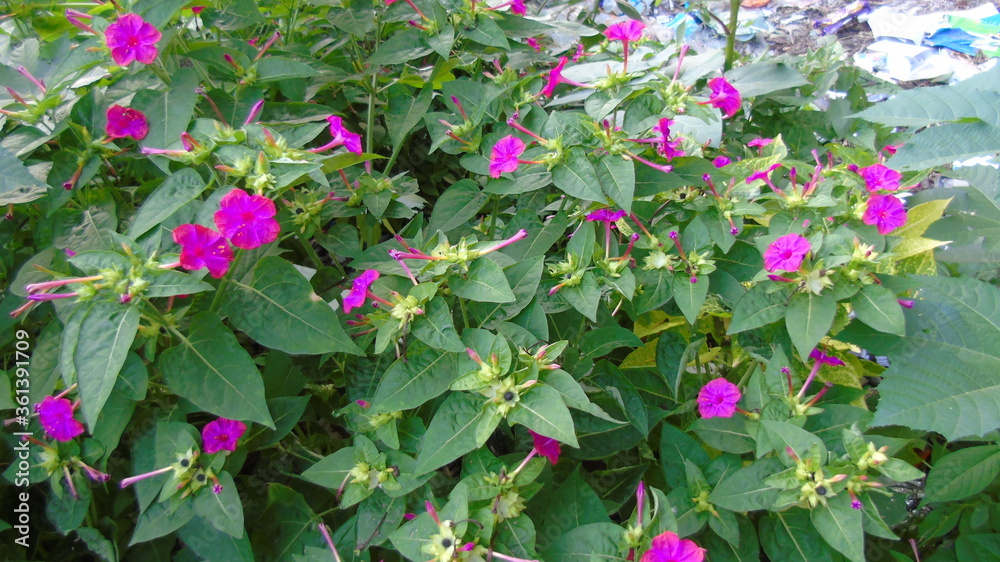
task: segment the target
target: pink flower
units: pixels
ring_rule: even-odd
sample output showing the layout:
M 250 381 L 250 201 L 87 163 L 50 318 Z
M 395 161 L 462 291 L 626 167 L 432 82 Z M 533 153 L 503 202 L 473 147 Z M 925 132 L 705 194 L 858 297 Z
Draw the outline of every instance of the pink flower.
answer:
M 561 453 L 561 445 L 557 440 L 539 434 L 529 430 L 532 437 L 535 451 L 540 455 L 548 459 L 552 465 L 556 464 Z
M 613 223 L 619 220 L 625 215 L 625 211 L 623 210 L 612 212 L 610 208 L 605 208 L 603 209 L 599 209 L 586 215 L 586 220 L 592 222 L 598 222 Z
M 200 14 L 205 8 L 204 6 L 196 6 L 191 8 L 192 12 L 196 15 Z
M 635 20 L 627 20 L 629 21 L 620 22 L 607 27 L 603 33 L 610 40 L 619 40 L 625 42 L 630 42 L 639 40 L 642 36 L 646 26 L 642 22 Z
M 353 281 L 352 288 L 348 295 L 343 298 L 344 308 L 344 312 L 348 313 L 355 308 L 363 306 L 370 287 L 379 277 L 379 272 L 375 270 L 367 270 Z
M 197 270 L 206 267 L 213 278 L 220 278 L 226 273 L 233 258 L 232 250 L 222 235 L 211 229 L 200 225 L 190 224 L 183 224 L 173 230 L 173 240 L 182 246 L 180 257 L 181 266 L 189 270 Z
M 765 138 L 760 137 L 753 139 L 747 143 L 747 147 L 763 147 L 768 145 L 772 143 L 774 139 L 772 138 Z
M 511 0 L 509 4 L 511 8 L 511 12 L 517 15 L 523 16 L 526 15 L 526 6 L 524 0 Z
M 701 105 L 709 104 L 723 111 L 727 117 L 732 117 L 740 108 L 742 99 L 739 92 L 723 77 L 716 77 L 709 81 L 710 97 L 708 101 L 698 103 Z
M 862 219 L 865 224 L 876 226 L 879 234 L 887 234 L 906 223 L 907 219 L 907 214 L 902 202 L 896 196 L 875 194 L 870 196 L 867 202 L 867 207 Z
M 236 450 L 237 442 L 246 431 L 247 427 L 243 422 L 224 418 L 219 418 L 205 425 L 202 432 L 203 444 L 204 453 L 213 454 L 221 450 L 226 450 L 231 452 Z
M 121 16 L 105 30 L 105 38 L 115 63 L 121 66 L 127 66 L 136 60 L 144 64 L 151 64 L 159 54 L 155 44 L 161 39 L 162 35 L 154 26 L 143 20 L 141 16 L 129 13 Z
M 560 83 L 564 83 L 580 87 L 590 88 L 591 86 L 570 80 L 566 78 L 562 77 L 561 73 L 569 59 L 566 57 L 561 57 L 558 63 L 554 68 L 550 70 L 546 78 L 546 84 L 541 91 L 539 95 L 546 97 L 552 97 L 555 89 Z
M 333 138 L 329 143 L 320 147 L 314 149 L 310 149 L 309 152 L 316 153 L 338 147 L 343 146 L 349 151 L 358 155 L 362 154 L 361 136 L 346 129 L 342 124 L 342 120 L 339 116 L 331 115 L 327 117 L 330 133 Z
M 730 164 L 731 160 L 725 156 L 720 156 L 715 158 L 712 162 L 715 167 L 720 169 Z
M 670 531 L 666 531 L 653 539 L 651 547 L 643 555 L 640 562 L 703 562 L 706 551 L 698 546 L 694 541 L 687 539 L 680 539 L 677 534 Z
M 241 189 L 233 189 L 220 200 L 220 208 L 214 215 L 214 222 L 221 233 L 237 248 L 252 249 L 276 241 L 281 227 L 275 218 L 276 209 L 272 200 L 262 195 L 250 195 Z
M 817 361 L 818 363 L 833 366 L 843 366 L 845 363 L 837 357 L 831 356 L 826 354 L 818 348 L 811 350 L 809 357 Z
M 74 407 L 69 399 L 46 396 L 41 403 L 35 406 L 35 410 L 38 414 L 40 422 L 47 434 L 58 441 L 67 442 L 84 432 L 84 425 L 74 418 Z
M 111 106 L 106 113 L 107 123 L 105 128 L 105 132 L 108 137 L 112 139 L 131 137 L 135 140 L 141 140 L 147 136 L 149 129 L 146 117 L 142 112 L 131 108 L 126 108 L 117 104 Z
M 489 168 L 490 176 L 494 178 L 499 178 L 502 173 L 508 173 L 516 170 L 519 163 L 519 156 L 525 151 L 525 143 L 514 135 L 508 135 L 497 142 L 492 148 Z
M 537 52 L 541 52 L 541 48 L 537 39 L 533 38 L 527 38 L 526 41 L 529 46 Z
M 874 193 L 880 190 L 893 191 L 898 190 L 902 174 L 881 164 L 876 164 L 864 168 L 860 168 L 858 172 L 864 180 L 868 191 Z
M 674 157 L 681 157 L 685 155 L 685 151 L 676 149 L 681 139 L 678 137 L 671 141 L 670 138 L 670 127 L 674 122 L 668 118 L 660 118 L 658 125 L 654 127 L 654 131 L 660 135 L 657 139 L 657 148 L 659 153 L 669 161 Z
M 731 417 L 736 410 L 736 403 L 741 399 L 741 393 L 737 386 L 723 378 L 716 378 L 704 385 L 699 392 L 698 399 L 698 407 L 700 415 L 704 418 L 723 417 Z
M 764 254 L 765 268 L 768 272 L 779 271 L 798 271 L 806 254 L 810 251 L 811 246 L 807 239 L 798 234 L 791 233 L 778 238 L 769 245 Z

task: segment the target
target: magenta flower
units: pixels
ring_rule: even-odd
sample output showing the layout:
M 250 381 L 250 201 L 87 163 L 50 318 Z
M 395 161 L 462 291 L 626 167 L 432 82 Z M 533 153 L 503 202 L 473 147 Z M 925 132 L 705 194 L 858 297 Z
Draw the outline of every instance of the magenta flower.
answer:
M 331 115 L 326 118 L 329 124 L 330 135 L 334 138 L 328 143 L 320 147 L 308 150 L 309 152 L 316 153 L 338 147 L 343 146 L 349 151 L 358 155 L 362 154 L 361 135 L 348 131 L 343 125 L 342 120 L 339 116 Z
M 499 178 L 502 173 L 508 173 L 516 170 L 520 162 L 519 157 L 525 150 L 525 143 L 514 135 L 508 135 L 497 142 L 492 148 L 489 168 L 490 176 L 494 178 Z
M 145 22 L 140 15 L 128 13 L 121 16 L 105 30 L 105 39 L 115 63 L 121 66 L 127 66 L 136 60 L 144 64 L 151 64 L 159 54 L 155 44 L 161 39 L 162 35 L 153 25 Z
M 843 366 L 845 363 L 837 357 L 831 356 L 826 354 L 818 348 L 811 350 L 809 357 L 817 361 L 818 363 L 833 366 Z
M 715 167 L 719 169 L 723 168 L 731 163 L 731 161 L 728 157 L 724 156 L 717 156 L 712 162 Z
M 556 464 L 561 453 L 561 445 L 557 440 L 539 434 L 529 430 L 533 440 L 534 450 L 540 455 L 548 459 L 552 465 Z
M 887 234 L 906 223 L 907 219 L 907 214 L 902 202 L 896 196 L 875 194 L 870 196 L 867 202 L 867 207 L 862 219 L 865 224 L 876 226 L 879 234 Z
M 798 271 L 806 254 L 810 251 L 811 246 L 807 239 L 798 234 L 791 233 L 778 238 L 769 245 L 764 254 L 765 268 L 768 272 L 779 271 Z
M 570 80 L 562 76 L 561 73 L 569 59 L 566 57 L 561 57 L 557 65 L 550 70 L 546 78 L 546 84 L 541 91 L 539 95 L 546 97 L 553 97 L 554 90 L 559 84 L 564 83 L 580 87 L 590 88 L 591 86 Z
M 526 6 L 524 0 L 510 0 L 509 4 L 511 8 L 511 12 L 517 15 L 523 16 L 526 15 Z
M 741 103 L 741 96 L 737 89 L 730 84 L 724 77 L 716 77 L 709 81 L 710 97 L 708 101 L 699 103 L 699 105 L 709 104 L 723 111 L 727 117 L 732 117 L 740 109 Z
M 276 209 L 272 200 L 262 195 L 250 195 L 241 189 L 234 189 L 221 199 L 220 208 L 214 215 L 214 222 L 221 233 L 237 248 L 252 249 L 276 241 L 281 227 L 275 218 Z
M 370 287 L 379 277 L 379 272 L 375 270 L 367 270 L 353 281 L 352 288 L 348 295 L 343 298 L 344 308 L 344 312 L 348 313 L 355 308 L 363 306 Z
M 877 164 L 863 168 L 859 168 L 858 172 L 864 180 L 868 191 L 874 193 L 880 190 L 892 191 L 896 191 L 899 187 L 902 174 L 881 164 Z
M 670 531 L 666 531 L 653 539 L 651 547 L 643 555 L 640 562 L 703 562 L 706 551 L 698 546 L 694 541 L 687 539 L 680 539 L 678 535 Z
M 107 123 L 104 131 L 109 138 L 114 139 L 130 137 L 137 141 L 141 140 L 147 136 L 149 129 L 148 123 L 145 115 L 140 111 L 115 104 L 110 107 L 106 113 Z
M 772 143 L 774 139 L 772 138 L 767 138 L 759 137 L 754 139 L 753 139 L 747 143 L 747 147 L 756 147 L 761 148 L 768 145 Z
M 537 52 L 541 52 L 541 48 L 539 43 L 537 39 L 533 38 L 527 38 L 526 41 L 529 46 L 534 50 Z
M 697 402 L 700 415 L 704 418 L 723 417 L 731 417 L 736 410 L 736 405 L 741 397 L 741 393 L 737 386 L 723 378 L 715 378 L 702 387 L 699 393 Z
M 626 43 L 639 40 L 642 36 L 646 26 L 642 22 L 635 20 L 628 20 L 611 25 L 606 28 L 603 33 L 610 40 L 618 40 Z
M 207 268 L 211 276 L 217 279 L 225 275 L 233 258 L 232 250 L 222 235 L 211 229 L 200 225 L 190 224 L 183 224 L 173 230 L 173 240 L 182 246 L 180 257 L 181 266 L 189 270 L 197 270 L 203 268 Z
M 681 140 L 680 136 L 670 141 L 670 127 L 674 122 L 668 118 L 661 118 L 654 129 L 660 136 L 656 138 L 658 152 L 669 161 L 674 157 L 681 157 L 685 155 L 685 151 L 676 149 Z
M 599 209 L 586 215 L 586 220 L 592 222 L 598 222 L 613 223 L 619 220 L 625 215 L 625 211 L 621 210 L 612 212 L 610 208 L 605 208 L 603 209 Z
M 35 406 L 35 410 L 38 414 L 40 422 L 47 434 L 58 441 L 67 442 L 84 432 L 84 425 L 74 418 L 74 407 L 69 399 L 46 396 L 41 403 Z
M 204 452 L 208 454 L 213 454 L 221 450 L 226 450 L 231 452 L 236 450 L 237 442 L 245 432 L 247 427 L 243 422 L 220 417 L 206 425 L 202 430 L 203 446 Z

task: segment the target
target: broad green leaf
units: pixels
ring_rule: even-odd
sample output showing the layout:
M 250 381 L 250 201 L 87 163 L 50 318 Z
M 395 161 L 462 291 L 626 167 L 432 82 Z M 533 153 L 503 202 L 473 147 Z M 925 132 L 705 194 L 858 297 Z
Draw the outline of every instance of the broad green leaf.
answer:
M 754 462 L 722 480 L 711 493 L 709 501 L 722 508 L 739 512 L 745 512 L 770 509 L 782 489 L 763 484 L 764 479 L 785 469 L 783 464 L 778 457 L 767 457 Z
M 492 18 L 485 14 L 478 14 L 476 18 L 476 23 L 474 27 L 464 29 L 463 34 L 469 39 L 479 44 L 493 47 L 497 47 L 506 50 L 510 48 L 509 44 L 503 32 Z
M 902 310 L 894 293 L 880 285 L 872 284 L 866 286 L 852 297 L 851 304 L 859 320 L 863 322 L 872 328 L 882 332 L 899 335 L 905 335 L 905 320 Z
M 416 474 L 424 474 L 447 464 L 479 446 L 476 439 L 477 424 L 483 415 L 483 398 L 477 395 L 461 392 L 454 392 L 449 394 L 435 414 L 422 439 L 422 445 L 417 458 Z
M 385 113 L 386 127 L 389 132 L 393 148 L 397 151 L 410 132 L 422 119 L 429 109 L 434 90 L 429 86 L 422 89 L 415 96 L 411 87 L 401 84 L 397 84 L 389 87 L 388 96 L 389 96 L 388 107 Z M 435 204 L 435 212 L 442 199 L 439 199 Z M 437 231 L 432 227 L 431 232 Z
M 446 233 L 464 224 L 477 215 L 489 199 L 472 180 L 464 179 L 457 182 L 450 187 L 435 201 L 428 228 L 429 233 L 435 233 L 439 231 Z
M 672 283 L 673 300 L 681 310 L 689 324 L 695 324 L 708 294 L 709 280 L 708 275 L 697 278 L 696 284 L 690 281 L 696 277 L 687 276 L 684 272 L 674 276 Z
M 907 336 L 903 338 L 882 334 L 854 325 L 838 335 L 839 339 L 860 345 L 880 355 L 887 355 L 891 363 L 879 388 L 881 398 L 872 425 L 898 425 L 942 433 L 949 441 L 970 435 L 980 435 L 1000 427 L 1000 411 L 996 406 L 1000 401 L 1000 350 L 995 343 L 1000 340 L 1000 289 L 972 279 L 915 276 L 906 280 L 884 277 L 882 282 L 897 294 L 910 290 L 920 290 L 914 308 L 905 312 Z
M 187 295 L 213 290 L 213 286 L 189 274 L 173 270 L 165 270 L 156 273 L 149 278 L 150 284 L 142 295 L 148 298 Z
M 143 147 L 158 148 L 169 148 L 173 145 L 179 146 L 181 133 L 186 131 L 191 120 L 198 97 L 196 90 L 200 82 L 197 73 L 192 68 L 181 68 L 173 77 L 169 90 L 153 98 L 146 104 L 137 108 L 145 114 L 149 125 L 149 133 L 140 143 Z
M 508 421 L 513 424 L 518 423 L 542 435 L 547 436 L 574 447 L 578 446 L 573 420 L 569 411 L 558 392 L 552 387 L 542 384 L 538 384 L 521 394 L 519 401 L 507 417 Z
M 134 239 L 141 236 L 161 223 L 172 215 L 179 209 L 196 198 L 207 188 L 207 184 L 193 168 L 184 168 L 171 175 L 153 191 L 136 213 L 127 235 Z
M 200 408 L 219 416 L 232 419 L 253 421 L 274 428 L 265 400 L 263 382 L 260 373 L 247 352 L 239 344 L 236 338 L 215 313 L 203 312 L 193 317 L 187 337 L 179 335 L 180 343 L 162 353 L 158 361 L 166 383 L 177 394 L 189 400 Z
M 581 476 L 578 465 L 565 480 L 559 486 L 546 503 L 545 510 L 539 530 L 539 535 L 550 540 L 562 535 L 571 529 L 590 524 L 610 522 L 605 508 L 600 498 Z
M 351 447 L 346 447 L 338 450 L 334 453 L 325 457 L 304 471 L 301 475 L 305 480 L 332 490 L 336 490 L 340 488 L 355 465 L 355 449 Z
M 317 529 L 318 518 L 301 493 L 279 483 L 270 483 L 267 487 L 267 507 L 261 514 L 254 526 L 254 532 L 267 537 L 266 541 L 255 542 L 255 555 L 258 559 L 279 560 L 289 560 L 292 554 L 302 552 L 306 544 L 321 544 L 322 539 Z
M 761 558 L 760 545 L 755 524 L 746 517 L 736 516 L 739 535 L 739 541 L 736 547 L 715 534 L 706 534 L 699 544 L 711 553 L 712 562 L 759 562 Z
M 130 546 L 139 543 L 149 541 L 168 534 L 180 528 L 193 518 L 196 514 L 193 501 L 183 501 L 173 507 L 170 502 L 161 502 L 153 504 L 140 515 L 136 522 L 136 526 L 129 544 Z
M 445 392 L 453 381 L 464 372 L 460 360 L 465 354 L 445 352 L 420 344 L 412 344 L 408 350 L 406 356 L 396 360 L 385 372 L 372 401 L 373 411 L 388 412 L 404 410 L 417 407 Z
M 637 314 L 642 314 L 658 308 L 667 303 L 672 297 L 672 281 L 674 274 L 666 269 L 659 269 L 650 271 L 642 271 L 636 280 L 642 284 L 642 292 L 633 298 L 633 302 Z
M 595 323 L 597 320 L 597 310 L 600 304 L 601 292 L 593 273 L 588 271 L 584 275 L 581 284 L 561 289 L 557 294 L 562 295 L 565 300 L 579 312 Z
M 1000 128 L 997 123 L 973 122 L 949 123 L 924 129 L 916 134 L 885 164 L 894 169 L 902 171 L 927 169 L 937 165 L 982 156 L 990 155 L 1000 152 Z
M 710 462 L 709 456 L 698 442 L 682 430 L 664 422 L 661 430 L 660 447 L 662 462 L 662 468 L 666 481 L 671 488 L 676 488 L 684 485 L 686 481 L 685 470 L 685 460 L 689 460 L 699 467 L 707 467 Z
M 306 78 L 318 75 L 318 72 L 310 66 L 306 64 L 289 58 L 268 56 L 257 62 L 257 66 L 258 82 L 280 81 L 298 78 Z
M 829 549 L 825 545 L 811 522 L 807 511 L 796 508 L 787 511 L 771 514 L 761 519 L 759 525 L 760 543 L 770 560 L 776 560 L 792 562 L 832 562 Z
M 977 118 L 987 123 L 1000 124 L 1000 95 L 996 91 L 972 88 L 965 84 L 959 83 L 954 85 L 918 88 L 899 92 L 890 99 L 877 104 L 852 116 L 868 121 L 895 127 L 921 127 L 972 118 Z
M 846 493 L 842 493 L 811 510 L 811 519 L 820 535 L 833 547 L 853 562 L 865 562 L 864 542 L 864 532 L 862 526 L 862 512 L 851 507 L 851 499 Z
M 93 430 L 101 410 L 113 389 L 139 326 L 140 314 L 134 306 L 126 306 L 113 302 L 102 301 L 94 303 L 80 320 L 77 342 L 72 351 L 73 365 L 79 387 L 83 413 L 88 426 Z
M 515 301 L 508 303 L 470 303 L 471 314 L 478 319 L 479 326 L 487 326 L 490 319 L 499 312 L 503 313 L 496 320 L 509 318 L 518 314 L 530 305 L 540 282 L 544 266 L 544 256 L 535 256 L 517 261 L 518 262 L 504 268 L 504 273 L 515 297 Z
M 424 305 L 424 314 L 416 317 L 412 323 L 412 330 L 414 336 L 431 347 L 452 352 L 463 352 L 465 348 L 458 336 L 454 324 L 450 307 L 446 304 L 442 298 L 434 298 Z
M 570 529 L 565 529 L 540 555 L 540 559 L 550 562 L 573 562 L 605 560 L 609 561 L 620 560 L 618 546 L 623 532 L 621 527 L 612 523 L 593 523 Z
M 806 85 L 810 82 L 801 74 L 791 66 L 779 62 L 763 61 L 742 66 L 729 71 L 726 77 L 740 93 L 743 99 L 759 96 L 780 90 Z
M 638 347 L 642 345 L 642 341 L 631 331 L 619 326 L 607 326 L 584 333 L 580 341 L 579 348 L 583 355 L 594 359 L 601 357 L 620 347 Z
M 946 242 L 920 237 L 913 237 L 911 238 L 905 238 L 897 245 L 892 248 L 892 253 L 895 259 L 900 260 L 925 253 L 948 243 Z
M 177 535 L 184 545 L 202 559 L 209 560 L 225 560 L 229 562 L 252 562 L 255 560 L 248 534 L 244 533 L 237 537 L 221 532 L 214 528 L 210 522 L 200 517 L 195 517 L 177 531 Z
M 721 417 L 698 419 L 687 429 L 696 433 L 705 443 L 714 448 L 726 452 L 741 454 L 752 451 L 755 447 L 754 439 L 746 432 L 744 419 L 735 416 L 727 418 Z
M 809 293 L 798 293 L 792 296 L 787 309 L 785 323 L 789 335 L 800 356 L 805 359 L 831 328 L 836 314 L 837 304 L 835 298 L 827 292 L 819 296 Z
M 448 283 L 454 294 L 460 297 L 479 302 L 505 303 L 514 301 L 515 297 L 500 266 L 495 262 L 487 258 L 479 258 L 472 263 L 465 277 L 454 275 L 450 277 Z
M 406 30 L 394 33 L 384 42 L 380 45 L 378 49 L 367 61 L 367 65 L 376 66 L 388 64 L 400 64 L 428 54 L 433 51 L 428 45 L 423 33 L 416 29 L 406 29 Z
M 336 312 L 321 298 L 314 293 L 310 284 L 292 264 L 279 257 L 264 257 L 242 281 L 230 280 L 233 286 L 227 290 L 222 309 L 230 318 L 233 325 L 263 345 L 292 354 L 316 354 L 334 352 L 360 353 L 357 347 L 345 333 Z
M 634 163 L 619 156 L 611 155 L 605 155 L 600 158 L 596 167 L 597 176 L 602 190 L 607 197 L 628 213 L 630 213 L 635 189 L 635 172 Z
M 926 231 L 933 223 L 941 218 L 952 199 L 953 198 L 928 201 L 917 206 L 907 211 L 907 219 L 906 224 L 898 228 L 892 232 L 892 236 L 908 238 L 922 237 Z
M 43 197 L 47 194 L 48 189 L 44 182 L 35 178 L 29 170 L 16 155 L 0 146 L 0 205 L 19 204 L 28 203 Z
M 986 445 L 966 448 L 950 453 L 934 463 L 927 477 L 924 501 L 929 502 L 952 501 L 961 500 L 980 492 L 995 480 L 1000 471 L 1000 447 L 993 445 Z
M 788 300 L 781 292 L 768 292 L 768 283 L 758 283 L 747 292 L 736 304 L 728 332 L 730 335 L 761 327 L 779 320 L 785 317 Z
M 552 181 L 557 188 L 569 195 L 585 201 L 603 201 L 605 197 L 600 190 L 600 182 L 593 166 L 582 148 L 576 147 L 569 149 L 567 163 L 554 166 L 552 172 Z
M 243 505 L 236 485 L 231 475 L 226 470 L 217 474 L 222 488 L 221 493 L 199 493 L 194 500 L 196 514 L 206 520 L 219 531 L 238 539 L 244 535 L 244 514 Z

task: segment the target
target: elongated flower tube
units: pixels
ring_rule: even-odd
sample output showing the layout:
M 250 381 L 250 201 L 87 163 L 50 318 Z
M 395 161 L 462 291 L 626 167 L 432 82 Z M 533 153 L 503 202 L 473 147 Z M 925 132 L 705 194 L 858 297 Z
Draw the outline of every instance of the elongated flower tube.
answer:
M 25 286 L 26 292 L 30 294 L 48 290 L 70 284 L 77 283 L 82 283 L 98 281 L 105 279 L 103 275 L 96 275 L 92 276 L 56 280 L 29 284 Z
M 716 77 L 709 81 L 710 95 L 710 99 L 704 102 L 699 102 L 699 105 L 705 105 L 709 104 L 723 111 L 726 117 L 732 117 L 740 108 L 742 101 L 739 91 L 734 87 L 723 77 Z
M 362 154 L 361 136 L 346 129 L 343 125 L 343 121 L 341 117 L 334 115 L 329 115 L 327 119 L 332 140 L 324 145 L 313 149 L 309 149 L 308 152 L 317 153 L 341 146 L 344 146 L 348 151 L 359 155 Z
M 22 65 L 17 67 L 16 69 L 18 73 L 25 77 L 33 83 L 34 83 L 44 94 L 47 90 L 46 86 L 43 81 L 35 77 L 27 68 Z
M 629 45 L 629 42 L 638 41 L 642 36 L 646 26 L 643 23 L 636 20 L 628 20 L 628 21 L 616 23 L 606 28 L 603 34 L 610 40 L 620 40 L 623 44 L 623 71 L 627 73 Z
M 71 9 L 67 9 L 65 12 L 65 16 L 70 23 L 81 30 L 97 35 L 97 32 L 91 27 L 83 22 L 82 20 L 91 20 L 93 16 Z
M 556 87 L 560 84 L 568 84 L 574 86 L 585 88 L 592 88 L 593 86 L 570 80 L 562 76 L 562 72 L 569 60 L 566 56 L 560 58 L 558 64 L 549 71 L 546 77 L 546 83 L 542 90 L 539 92 L 538 96 L 552 98 Z
M 243 124 L 245 126 L 249 125 L 255 122 L 259 116 L 263 108 L 264 102 L 263 98 L 254 104 L 251 109 L 248 115 Z
M 797 394 L 798 399 L 803 398 L 809 387 L 823 365 L 836 366 L 843 366 L 844 362 L 838 358 L 826 354 L 817 348 L 811 351 L 809 357 L 815 360 L 810 373 Z

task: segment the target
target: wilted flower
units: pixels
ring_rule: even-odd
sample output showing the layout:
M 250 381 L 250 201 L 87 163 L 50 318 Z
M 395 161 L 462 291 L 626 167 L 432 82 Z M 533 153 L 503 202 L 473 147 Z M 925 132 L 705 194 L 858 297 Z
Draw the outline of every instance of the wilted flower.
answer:
M 43 401 L 35 406 L 35 410 L 38 414 L 40 422 L 47 434 L 58 441 L 68 442 L 85 431 L 83 424 L 74 418 L 74 407 L 70 399 L 46 396 Z
M 874 194 L 870 196 L 867 202 L 867 207 L 862 219 L 865 224 L 876 226 L 879 234 L 887 234 L 906 223 L 907 219 L 907 214 L 902 202 L 893 195 Z
M 222 450 L 226 450 L 231 452 L 236 450 L 237 442 L 246 431 L 247 427 L 243 422 L 220 417 L 204 426 L 202 433 L 203 443 L 203 449 L 205 453 L 212 454 Z
M 529 46 L 537 52 L 541 52 L 541 48 L 537 39 L 533 38 L 527 38 L 526 41 Z
M 811 246 L 807 239 L 798 234 L 791 233 L 778 238 L 769 245 L 764 254 L 765 266 L 766 271 L 798 271 L 806 254 L 810 251 Z
M 189 270 L 197 270 L 206 267 L 213 278 L 221 278 L 228 270 L 229 266 L 233 259 L 233 254 L 229 245 L 221 234 L 209 228 L 194 224 L 183 224 L 173 230 L 173 240 L 182 246 L 180 257 L 181 266 Z
M 276 210 L 273 200 L 262 195 L 250 195 L 241 189 L 233 189 L 220 200 L 220 209 L 214 213 L 214 222 L 221 233 L 236 247 L 246 249 L 253 249 L 275 241 L 280 231 L 280 226 L 275 218 Z
M 149 129 L 148 123 L 145 115 L 140 111 L 115 104 L 110 107 L 106 113 L 107 123 L 106 122 L 105 132 L 108 137 L 112 139 L 131 137 L 135 140 L 141 140 L 147 136 Z
M 710 97 L 708 101 L 699 103 L 699 105 L 709 104 L 723 111 L 727 117 L 732 117 L 740 108 L 742 99 L 738 90 L 734 87 L 723 77 L 716 77 L 709 81 Z
M 345 313 L 349 312 L 355 308 L 363 306 L 370 287 L 379 276 L 379 272 L 375 270 L 367 270 L 353 281 L 352 288 L 348 295 L 343 298 L 344 308 Z
M 642 555 L 641 562 L 702 562 L 706 551 L 698 546 L 694 541 L 687 539 L 680 539 L 676 532 L 666 531 L 653 539 L 651 547 Z
M 810 352 L 809 357 L 815 360 L 819 363 L 832 366 L 843 366 L 845 363 L 837 357 L 831 356 L 826 354 L 817 347 Z
M 161 39 L 162 35 L 153 25 L 143 20 L 141 16 L 129 13 L 121 16 L 105 30 L 105 39 L 115 63 L 121 66 L 127 66 L 136 60 L 144 64 L 151 64 L 159 54 L 155 44 Z
M 552 438 L 544 436 L 529 430 L 533 439 L 534 451 L 549 460 L 552 465 L 556 464 L 561 453 L 561 446 L 559 442 Z
M 698 399 L 699 414 L 704 418 L 723 417 L 731 417 L 736 410 L 736 405 L 741 397 L 741 392 L 736 385 L 723 378 L 716 378 L 704 385 L 699 392 Z

